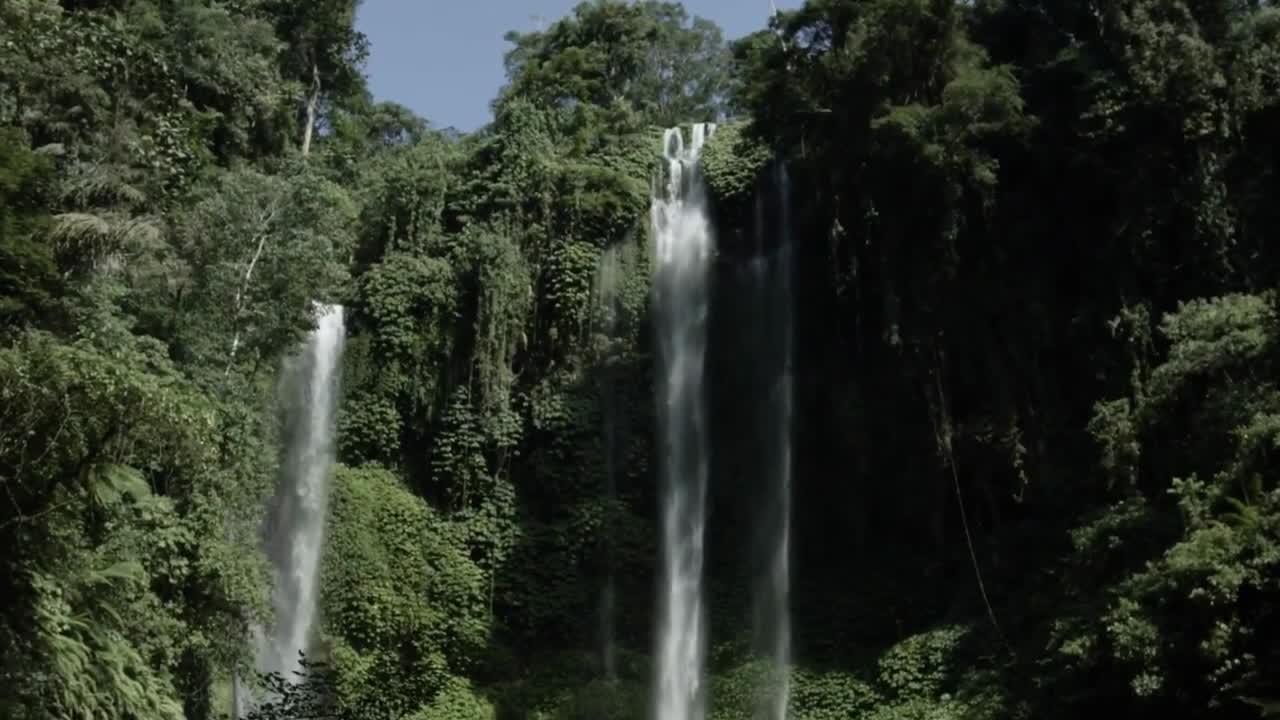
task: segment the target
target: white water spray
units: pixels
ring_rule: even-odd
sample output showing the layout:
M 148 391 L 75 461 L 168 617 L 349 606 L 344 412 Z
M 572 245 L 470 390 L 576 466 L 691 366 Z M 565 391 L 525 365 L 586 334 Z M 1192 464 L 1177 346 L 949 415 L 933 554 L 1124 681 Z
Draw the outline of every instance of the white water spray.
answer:
M 698 160 L 703 144 L 716 128 L 711 124 L 695 124 L 688 148 L 678 127 L 667 130 L 663 139 L 667 174 L 662 192 L 656 192 L 650 209 L 655 242 L 657 334 L 663 371 L 659 379 L 658 411 L 661 473 L 663 489 L 662 522 L 663 555 L 655 707 L 656 720 L 701 720 L 705 715 L 704 673 L 706 637 L 703 591 L 703 565 L 708 464 L 706 415 L 703 382 L 709 293 L 708 283 L 713 237 Z
M 307 650 L 317 613 L 320 564 L 334 454 L 334 427 L 339 369 L 345 339 L 344 312 L 342 306 L 320 306 L 317 327 L 309 336 L 302 354 L 287 361 L 281 377 L 280 396 L 286 419 L 284 464 L 265 532 L 266 550 L 272 565 L 274 625 L 269 633 L 255 627 L 256 669 L 263 673 L 276 673 L 293 684 L 301 680 L 300 654 Z M 242 717 L 246 700 L 237 687 L 237 711 Z

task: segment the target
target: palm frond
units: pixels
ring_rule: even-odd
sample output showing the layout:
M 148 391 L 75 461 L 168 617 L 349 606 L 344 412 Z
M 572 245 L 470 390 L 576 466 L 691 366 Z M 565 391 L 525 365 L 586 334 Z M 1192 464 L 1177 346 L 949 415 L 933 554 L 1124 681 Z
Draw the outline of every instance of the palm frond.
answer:
M 90 585 L 108 584 L 116 582 L 124 582 L 141 583 L 145 582 L 147 576 L 144 568 L 141 563 L 135 560 L 123 560 L 115 563 L 105 568 L 90 570 L 86 576 L 86 583 Z
M 102 507 L 119 502 L 126 494 L 138 499 L 151 496 L 151 488 L 143 475 L 134 468 L 121 465 L 103 465 L 91 468 L 88 477 L 90 485 L 89 490 L 94 501 Z
M 71 255 L 70 264 L 90 267 L 108 272 L 120 271 L 124 263 L 124 256 L 158 247 L 162 240 L 161 230 L 155 219 L 147 217 L 133 217 L 117 212 L 69 212 L 55 215 L 51 237 L 58 252 L 64 256 Z
M 130 168 L 108 163 L 82 163 L 73 165 L 66 180 L 63 184 L 60 194 L 62 201 L 70 206 L 81 207 L 123 205 L 141 205 L 146 199 L 145 193 L 130 182 L 131 172 Z
M 156 247 L 162 242 L 162 232 L 156 218 L 139 216 L 131 218 L 120 225 L 118 229 L 118 236 L 121 246 L 133 250 L 137 250 Z
M 86 212 L 69 212 L 55 215 L 52 237 L 55 243 L 65 248 L 77 248 L 100 243 L 111 235 L 111 222 L 104 216 Z

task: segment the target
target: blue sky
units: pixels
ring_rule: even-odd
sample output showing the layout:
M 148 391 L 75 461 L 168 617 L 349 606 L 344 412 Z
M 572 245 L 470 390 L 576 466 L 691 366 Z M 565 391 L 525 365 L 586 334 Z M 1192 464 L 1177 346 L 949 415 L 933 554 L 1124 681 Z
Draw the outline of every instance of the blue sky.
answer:
M 370 38 L 371 50 L 367 66 L 370 88 L 377 100 L 391 100 L 405 105 L 440 128 L 452 126 L 462 131 L 472 131 L 490 120 L 489 104 L 505 80 L 501 58 L 508 46 L 502 36 L 509 30 L 530 31 L 538 28 L 539 17 L 545 26 L 569 13 L 579 0 L 362 0 L 356 26 Z M 766 26 L 770 0 L 684 0 L 689 12 L 718 22 L 728 38 L 736 38 Z M 802 0 L 775 0 L 780 10 L 798 7 Z

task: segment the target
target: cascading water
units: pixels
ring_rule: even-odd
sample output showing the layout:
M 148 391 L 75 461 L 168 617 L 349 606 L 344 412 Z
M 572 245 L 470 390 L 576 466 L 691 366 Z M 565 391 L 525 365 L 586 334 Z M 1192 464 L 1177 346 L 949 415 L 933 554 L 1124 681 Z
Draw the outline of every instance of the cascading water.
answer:
M 302 353 L 288 362 L 283 370 L 280 389 L 286 424 L 284 465 L 265 532 L 266 550 L 272 565 L 274 625 L 270 633 L 255 629 L 257 671 L 277 674 L 290 682 L 298 682 L 301 669 L 300 656 L 306 649 L 316 616 L 319 572 L 334 454 L 334 427 L 339 368 L 345 339 L 344 314 L 342 306 L 320 306 L 316 329 L 310 334 Z M 243 717 L 246 704 L 252 704 L 237 687 L 237 712 Z
M 703 143 L 715 130 L 714 124 L 695 124 L 687 148 L 679 128 L 668 129 L 664 135 L 665 183 L 651 203 L 651 219 L 655 244 L 656 327 L 663 372 L 659 378 L 658 413 L 662 487 L 662 590 L 658 636 L 655 711 L 657 720 L 701 720 L 705 714 L 704 664 L 705 660 L 705 609 L 703 605 L 703 565 L 708 464 L 706 415 L 703 380 L 709 293 L 707 288 L 714 239 L 698 162 Z
M 619 334 L 619 293 L 623 275 L 621 250 L 617 245 L 605 249 L 598 265 L 594 286 L 595 303 L 597 314 L 596 324 L 599 340 L 599 389 L 603 423 L 602 441 L 605 466 L 604 497 L 608 511 L 607 517 L 612 520 L 617 498 L 617 480 L 621 462 L 621 441 L 623 430 L 620 425 L 622 407 L 613 346 Z M 599 627 L 602 675 L 607 680 L 616 680 L 615 615 L 616 585 L 615 569 L 616 557 L 613 534 L 607 530 L 603 535 L 605 572 L 606 576 L 600 599 Z
M 765 214 L 762 194 L 757 196 L 756 230 L 756 253 L 749 263 L 753 334 L 751 350 L 755 367 L 754 383 L 762 390 L 755 400 L 756 448 L 762 502 L 756 519 L 757 545 L 763 561 L 754 589 L 756 612 L 755 632 L 758 651 L 766 657 L 770 672 L 769 682 L 761 688 L 756 716 L 768 720 L 786 720 L 790 688 L 791 632 L 789 607 L 793 384 L 793 342 L 792 247 L 789 216 L 790 188 L 785 166 L 779 164 L 774 167 L 773 186 L 777 196 L 776 213 Z M 774 240 L 771 251 L 765 251 L 768 238 Z

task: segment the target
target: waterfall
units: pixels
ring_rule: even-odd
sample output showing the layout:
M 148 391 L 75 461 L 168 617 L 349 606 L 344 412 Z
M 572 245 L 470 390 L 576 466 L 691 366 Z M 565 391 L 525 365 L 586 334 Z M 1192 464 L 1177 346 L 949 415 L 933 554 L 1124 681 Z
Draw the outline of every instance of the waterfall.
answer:
M 754 382 L 761 391 L 755 399 L 756 456 L 761 500 L 756 521 L 757 545 L 764 561 L 757 575 L 754 596 L 756 609 L 755 628 L 757 649 L 767 658 L 771 678 L 762 688 L 756 715 L 766 720 L 786 720 L 790 687 L 791 635 L 789 600 L 790 580 L 790 537 L 792 481 L 793 342 L 792 243 L 790 233 L 790 188 L 785 166 L 780 163 L 774 167 L 773 184 L 777 197 L 776 213 L 766 214 L 762 194 L 757 194 L 756 231 L 756 254 L 749 263 L 753 335 L 750 351 L 754 361 Z M 767 243 L 776 249 L 766 253 Z
M 341 306 L 322 307 L 317 327 L 309 336 L 304 353 L 286 366 L 283 387 L 292 415 L 287 439 L 285 466 L 267 536 L 267 550 L 274 569 L 272 602 L 275 615 L 274 630 L 258 648 L 258 665 L 261 672 L 277 672 L 289 680 L 300 670 L 299 653 L 305 649 L 317 612 L 318 577 L 334 452 L 333 437 L 338 368 L 344 341 L 344 315 Z
M 602 443 L 605 468 L 603 497 L 606 508 L 606 529 L 603 535 L 606 578 L 601 593 L 599 612 L 599 635 L 602 675 L 608 681 L 616 680 L 615 616 L 616 594 L 616 557 L 613 521 L 616 512 L 618 475 L 621 464 L 621 415 L 624 411 L 620 394 L 615 345 L 619 334 L 619 295 L 623 278 L 621 250 L 617 245 L 605 249 L 598 264 L 594 286 L 599 372 L 599 393 L 603 423 Z
M 258 672 L 278 674 L 290 682 L 298 682 L 301 670 L 300 655 L 307 647 L 317 614 L 320 564 L 334 454 L 334 427 L 339 369 L 345 335 L 343 307 L 339 306 L 319 306 L 317 328 L 310 333 L 302 353 L 286 362 L 280 382 L 280 399 L 285 420 L 284 462 L 265 533 L 266 551 L 272 566 L 274 625 L 269 633 L 255 627 L 255 661 Z M 250 702 L 239 687 L 236 691 L 237 714 L 243 716 L 244 705 Z
M 716 127 L 711 124 L 695 124 L 688 148 L 678 127 L 664 132 L 665 182 L 651 203 L 651 220 L 655 244 L 656 333 L 662 366 L 658 381 L 658 411 L 662 496 L 662 588 L 658 636 L 655 710 L 657 720 L 702 720 L 705 714 L 704 664 L 706 639 L 703 591 L 703 564 L 708 461 L 706 416 L 703 381 L 708 307 L 708 283 L 713 237 L 698 161 L 703 144 Z

